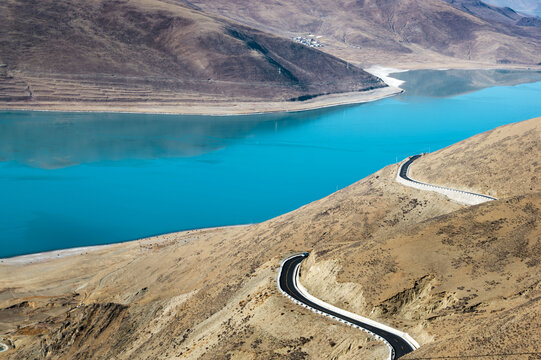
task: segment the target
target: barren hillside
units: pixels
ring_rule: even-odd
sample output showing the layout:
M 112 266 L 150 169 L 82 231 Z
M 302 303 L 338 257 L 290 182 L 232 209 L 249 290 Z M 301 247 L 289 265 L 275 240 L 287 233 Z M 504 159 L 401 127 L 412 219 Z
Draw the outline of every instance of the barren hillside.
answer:
M 406 330 L 423 346 L 409 357 L 475 356 L 503 353 L 541 353 L 535 334 L 540 332 L 540 223 L 541 193 L 527 186 L 517 188 L 505 199 L 466 208 L 439 195 L 402 186 L 393 181 L 398 167 L 395 163 L 349 187 L 283 216 L 255 225 L 184 232 L 84 251 L 80 254 L 44 260 L 35 257 L 4 260 L 0 265 L 0 340 L 14 346 L 5 355 L 9 360 L 49 356 L 53 359 L 163 359 L 167 358 L 190 359 L 318 359 L 324 357 L 340 359 L 365 359 L 384 358 L 386 347 L 355 329 L 328 320 L 290 302 L 276 290 L 275 280 L 280 260 L 292 252 L 312 250 L 302 269 L 301 280 L 310 292 L 340 306 Z M 499 162 L 499 173 L 511 173 L 515 167 L 526 180 L 537 174 L 537 152 L 519 151 L 532 131 L 540 131 L 541 121 L 537 120 L 506 126 L 509 139 L 499 144 L 497 131 L 468 139 L 469 147 L 479 149 L 475 154 L 464 151 L 464 164 L 482 156 L 488 164 Z M 484 184 L 496 193 L 508 191 L 506 177 L 486 177 L 488 166 L 467 169 L 470 178 L 485 179 Z M 434 153 L 434 165 L 428 156 L 416 163 L 414 171 L 439 164 Z M 496 143 L 509 151 L 492 151 L 488 145 Z M 539 146 L 540 137 L 532 137 L 533 146 Z
M 323 50 L 366 67 L 372 64 L 387 65 L 402 68 L 439 67 L 503 66 L 510 64 L 534 65 L 541 62 L 541 28 L 534 18 L 514 13 L 513 19 L 509 19 L 505 9 L 486 5 L 480 1 L 458 0 L 394 0 L 330 1 L 320 0 L 306 1 L 302 0 L 265 2 L 242 0 L 189 0 L 192 4 L 206 11 L 216 13 L 244 23 L 289 37 L 314 35 L 320 36 L 319 41 L 324 44 Z
M 0 3 L 0 107 L 30 107 L 42 104 L 71 104 L 76 109 L 94 104 L 112 107 L 121 105 L 132 111 L 139 105 L 150 107 L 208 104 L 228 105 L 233 99 L 236 103 L 250 102 L 284 102 L 307 99 L 331 93 L 359 92 L 384 87 L 384 83 L 366 72 L 335 57 L 296 43 L 177 3 L 159 0 L 113 1 L 91 0 L 30 1 L 11 0 Z
M 121 0 L 117 1 L 89 0 L 30 1 L 8 0 L 0 3 L 0 109 L 31 109 L 158 112 L 201 114 L 222 114 L 298 110 L 368 101 L 392 95 L 397 92 L 361 69 L 377 64 L 403 68 L 472 68 L 504 67 L 537 68 L 541 62 L 541 21 L 537 18 L 474 0 L 325 1 L 281 0 L 275 2 L 216 0 Z M 306 46 L 307 42 L 314 41 L 324 47 Z
M 536 118 L 516 124 L 506 125 L 458 143 L 444 149 L 428 154 L 417 160 L 410 170 L 410 174 L 415 178 L 421 181 L 438 184 L 450 187 L 458 187 L 500 198 L 506 198 L 532 192 L 541 192 L 541 160 L 534 158 L 541 153 L 541 118 Z M 533 158 L 528 162 L 518 162 L 514 159 Z M 471 174 L 480 174 L 475 176 Z

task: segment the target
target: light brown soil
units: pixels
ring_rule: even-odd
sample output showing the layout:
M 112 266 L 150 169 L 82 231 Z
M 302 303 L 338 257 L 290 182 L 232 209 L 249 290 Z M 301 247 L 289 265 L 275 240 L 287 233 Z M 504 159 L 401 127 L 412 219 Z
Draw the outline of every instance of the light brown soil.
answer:
M 441 150 L 428 154 L 417 160 L 410 169 L 412 177 L 421 181 L 443 185 L 454 188 L 460 188 L 501 198 L 541 191 L 541 135 L 541 117 L 518 123 L 500 127 L 473 138 L 468 139 Z M 517 159 L 532 159 L 527 162 L 515 160 Z
M 541 194 L 525 189 L 522 195 L 467 208 L 436 194 L 401 186 L 394 181 L 398 165 L 391 165 L 345 189 L 280 217 L 256 225 L 182 232 L 90 250 L 86 253 L 47 260 L 4 260 L 0 264 L 0 341 L 16 345 L 4 355 L 8 360 L 47 357 L 55 359 L 166 359 L 260 359 L 374 359 L 386 356 L 386 347 L 361 332 L 312 313 L 286 299 L 276 288 L 275 279 L 281 259 L 294 252 L 311 250 L 311 255 L 302 268 L 301 280 L 310 292 L 334 304 L 393 325 L 410 333 L 423 346 L 408 358 L 512 352 L 541 352 L 534 334 L 539 333 L 541 236 L 540 224 Z M 490 138 L 483 134 L 470 139 L 471 145 L 484 150 L 476 153 L 501 162 L 501 172 L 512 171 L 507 166 L 529 169 L 528 164 L 537 161 L 537 154 L 530 152 L 495 152 L 482 144 Z M 508 126 L 516 136 L 504 144 L 510 149 L 519 149 L 530 128 L 527 122 Z M 502 192 L 506 184 L 495 177 L 491 189 Z M 470 177 L 483 177 L 484 168 L 479 167 Z M 416 167 L 431 165 L 426 157 Z

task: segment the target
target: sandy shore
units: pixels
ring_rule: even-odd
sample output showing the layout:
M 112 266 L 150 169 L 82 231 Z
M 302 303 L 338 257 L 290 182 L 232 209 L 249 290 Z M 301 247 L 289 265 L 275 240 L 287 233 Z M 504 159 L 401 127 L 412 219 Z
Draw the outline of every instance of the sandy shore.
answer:
M 178 104 L 172 105 L 168 104 L 147 102 L 143 103 L 79 103 L 75 102 L 65 103 L 0 103 L 0 109 L 5 110 L 57 111 L 82 112 L 112 112 L 135 113 L 164 114 L 201 115 L 220 116 L 299 111 L 312 110 L 343 105 L 356 104 L 374 101 L 395 95 L 403 90 L 393 86 L 367 91 L 325 95 L 301 102 L 240 102 L 222 101 L 210 102 L 203 104 Z
M 395 73 L 404 72 L 409 71 L 404 69 L 399 69 L 387 67 L 383 67 L 378 65 L 374 66 L 364 69 L 367 72 L 382 79 L 385 83 L 391 87 L 399 88 L 405 81 L 391 77 L 390 74 Z
M 119 247 L 133 245 L 138 243 L 162 241 L 170 240 L 171 237 L 175 237 L 179 235 L 192 235 L 195 233 L 199 233 L 209 231 L 238 228 L 249 226 L 253 224 L 242 224 L 240 225 L 234 225 L 215 227 L 203 228 L 162 234 L 134 240 L 109 244 L 70 248 L 23 255 L 6 258 L 0 258 L 0 264 L 5 265 L 22 265 L 63 258 L 70 256 L 80 255 L 102 250 L 108 250 L 114 247 Z
M 399 65 L 371 65 L 363 70 L 382 79 L 389 87 L 362 92 L 355 92 L 325 95 L 301 102 L 278 101 L 270 102 L 257 101 L 253 102 L 230 99 L 202 99 L 197 103 L 186 102 L 173 104 L 169 103 L 147 101 L 143 102 L 116 102 L 112 103 L 100 102 L 41 102 L 37 103 L 19 102 L 0 102 L 0 110 L 44 111 L 128 113 L 222 116 L 304 111 L 337 106 L 363 103 L 375 101 L 398 94 L 403 91 L 400 87 L 404 81 L 389 77 L 390 74 L 412 70 L 447 70 L 451 69 L 472 70 L 488 70 L 492 69 L 541 71 L 541 66 L 529 65 L 516 65 L 475 63 L 439 62 L 419 63 L 404 62 Z
M 107 245 L 100 245 L 84 247 L 80 247 L 39 253 L 17 256 L 10 258 L 4 258 L 0 259 L 0 264 L 21 265 L 38 262 L 40 262 L 51 259 L 61 258 L 69 256 L 76 255 L 85 254 L 89 252 L 108 248 L 116 244 L 109 244 Z

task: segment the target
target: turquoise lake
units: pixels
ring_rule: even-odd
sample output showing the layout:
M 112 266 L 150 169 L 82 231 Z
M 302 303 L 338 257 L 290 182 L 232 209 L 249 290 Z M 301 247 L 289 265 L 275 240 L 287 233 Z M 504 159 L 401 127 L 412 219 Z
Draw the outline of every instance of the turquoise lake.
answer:
M 436 150 L 495 127 L 541 115 L 541 79 L 539 73 L 511 72 L 420 72 L 399 73 L 397 77 L 407 79 L 406 94 L 372 103 L 306 112 L 223 117 L 130 114 L 0 111 L 0 258 L 57 249 L 126 241 L 163 233 L 196 228 L 260 222 L 292 210 L 347 186 L 387 165 L 414 154 Z M 421 78 L 432 79 L 442 77 L 423 90 Z

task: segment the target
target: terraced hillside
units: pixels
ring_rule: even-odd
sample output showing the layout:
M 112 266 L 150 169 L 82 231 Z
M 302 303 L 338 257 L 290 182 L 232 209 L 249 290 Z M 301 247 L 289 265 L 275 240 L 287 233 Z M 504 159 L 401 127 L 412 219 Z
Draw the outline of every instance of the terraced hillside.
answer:
M 76 106 L 84 103 L 124 104 L 128 108 L 136 103 L 177 104 L 219 103 L 253 101 L 283 101 L 308 99 L 330 93 L 359 92 L 386 87 L 379 79 L 335 57 L 290 41 L 177 3 L 157 0 L 113 1 L 52 0 L 38 1 L 11 0 L 0 3 L 0 106 L 66 103 Z

